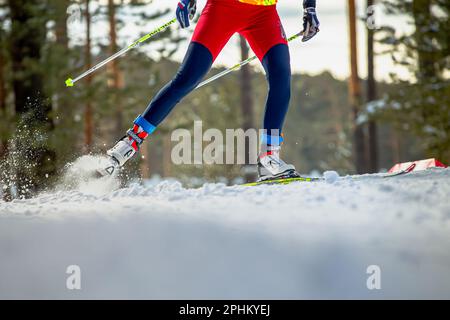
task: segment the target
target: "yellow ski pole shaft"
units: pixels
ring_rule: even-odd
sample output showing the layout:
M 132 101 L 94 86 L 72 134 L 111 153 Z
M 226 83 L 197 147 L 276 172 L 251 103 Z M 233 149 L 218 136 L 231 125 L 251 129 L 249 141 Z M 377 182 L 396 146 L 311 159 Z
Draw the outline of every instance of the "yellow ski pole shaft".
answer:
M 149 33 L 137 40 L 127 47 L 121 50 L 108 58 L 104 60 L 74 79 L 70 78 L 65 81 L 67 87 L 73 87 L 75 83 L 84 78 L 88 75 L 91 74 L 102 67 L 133 49 L 140 45 L 142 43 L 148 40 L 156 35 L 160 33 L 176 22 L 177 20 L 174 18 L 168 22 Z

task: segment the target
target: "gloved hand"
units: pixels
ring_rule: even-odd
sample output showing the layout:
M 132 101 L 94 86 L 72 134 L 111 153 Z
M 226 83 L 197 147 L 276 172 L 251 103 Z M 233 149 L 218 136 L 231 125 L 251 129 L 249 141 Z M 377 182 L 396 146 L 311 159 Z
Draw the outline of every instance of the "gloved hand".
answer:
M 186 28 L 190 26 L 190 21 L 194 18 L 196 11 L 196 4 L 197 0 L 180 0 L 177 7 L 176 11 L 176 15 L 177 19 L 180 24 L 181 28 Z
M 304 9 L 303 24 L 303 29 L 302 34 L 303 36 L 302 41 L 305 42 L 309 40 L 315 36 L 320 30 L 319 29 L 320 23 L 317 17 L 316 10 L 314 7 L 309 7 Z

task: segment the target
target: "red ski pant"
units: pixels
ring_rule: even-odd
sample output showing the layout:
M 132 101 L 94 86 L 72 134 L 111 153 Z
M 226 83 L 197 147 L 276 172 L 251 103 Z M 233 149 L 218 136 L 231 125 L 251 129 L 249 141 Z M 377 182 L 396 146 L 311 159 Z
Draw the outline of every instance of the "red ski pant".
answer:
M 278 44 L 287 44 L 286 35 L 276 9 L 276 5 L 266 6 L 253 5 L 239 2 L 236 0 L 208 0 L 197 25 L 192 40 L 203 45 L 210 50 L 214 61 L 223 48 L 234 34 L 238 33 L 245 37 L 260 61 L 262 61 L 266 53 L 274 46 Z

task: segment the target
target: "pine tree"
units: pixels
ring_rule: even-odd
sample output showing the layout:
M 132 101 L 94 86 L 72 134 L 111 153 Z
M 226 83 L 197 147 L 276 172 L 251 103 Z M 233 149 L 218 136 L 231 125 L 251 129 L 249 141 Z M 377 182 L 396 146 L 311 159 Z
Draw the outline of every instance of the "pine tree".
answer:
M 361 174 L 366 172 L 366 166 L 365 135 L 362 125 L 358 123 L 358 120 L 362 103 L 362 96 L 361 87 L 358 69 L 357 31 L 356 18 L 356 5 L 355 0 L 348 0 L 349 37 L 350 39 L 350 64 L 351 72 L 349 81 L 350 99 L 350 103 L 352 107 L 354 123 L 354 151 L 355 163 L 357 172 Z
M 53 134 L 50 137 L 49 145 L 58 153 L 57 161 L 55 165 L 59 168 L 65 165 L 69 161 L 73 160 L 78 141 L 80 141 L 80 129 L 78 124 L 74 121 L 74 117 L 80 108 L 80 98 L 76 95 L 77 91 L 66 88 L 64 81 L 71 72 L 71 67 L 77 56 L 77 50 L 73 50 L 69 45 L 69 28 L 82 23 L 81 18 L 81 9 L 78 4 L 69 0 L 46 0 L 46 14 L 48 15 L 47 32 L 47 37 L 43 49 L 43 63 L 46 71 L 44 75 L 44 85 L 47 96 L 51 97 L 52 105 L 52 111 L 54 126 Z
M 367 91 L 367 103 L 371 103 L 377 99 L 377 87 L 375 77 L 374 39 L 375 29 L 369 24 L 367 24 L 367 54 L 368 68 Z M 368 125 L 368 139 L 367 143 L 368 161 L 368 168 L 370 173 L 374 173 L 378 172 L 379 168 L 378 151 L 378 142 L 377 133 L 378 133 L 376 121 L 375 119 L 370 119 Z M 367 11 L 374 5 L 374 0 L 367 0 Z M 369 17 L 373 19 L 373 12 L 371 17 Z
M 1 128 L 0 133 L 0 160 L 5 156 L 7 148 L 7 132 L 5 132 L 7 125 L 6 121 L 8 114 L 7 116 L 6 94 L 7 96 L 6 87 L 6 81 L 5 77 L 6 67 L 6 53 L 4 49 L 6 46 L 5 31 L 4 33 L 3 27 L 0 27 L 0 120 L 0 124 Z M 2 25 L 4 21 L 0 21 L 0 25 Z
M 403 79 L 392 73 L 392 79 L 400 88 L 395 94 L 391 94 L 388 99 L 388 109 L 383 114 L 399 127 L 406 128 L 410 133 L 414 133 L 420 138 L 429 157 L 438 157 L 445 161 L 450 161 L 450 82 L 448 78 L 448 71 L 450 67 L 450 50 L 448 37 L 450 33 L 449 14 L 450 7 L 447 0 L 416 0 L 402 1 L 384 1 L 388 14 L 407 16 L 415 29 L 410 33 L 398 35 L 394 27 L 390 26 L 384 27 L 385 35 L 381 42 L 390 48 L 389 51 L 395 63 L 408 69 L 411 75 L 411 79 Z
M 123 113 L 122 111 L 123 107 L 121 102 L 122 90 L 124 86 L 123 80 L 123 76 L 119 66 L 120 60 L 113 60 L 109 66 L 109 87 L 111 91 L 112 96 L 114 96 L 115 106 L 115 130 L 118 132 L 122 132 L 123 128 Z M 108 14 L 109 26 L 110 48 L 110 54 L 112 55 L 118 51 L 117 27 L 116 6 L 113 0 L 108 0 Z
M 9 154 L 13 157 L 15 174 L 13 180 L 17 192 L 16 196 L 27 197 L 43 187 L 47 178 L 55 173 L 54 165 L 56 157 L 55 151 L 50 149 L 48 145 L 49 133 L 54 129 L 54 124 L 50 115 L 52 108 L 49 100 L 46 96 L 44 85 L 44 71 L 41 66 L 42 60 L 42 49 L 46 39 L 46 23 L 48 19 L 45 9 L 40 0 L 8 0 L 8 6 L 11 22 L 9 53 L 12 64 L 13 78 L 12 82 L 13 86 L 15 112 L 18 118 L 18 123 L 13 144 L 14 151 Z
M 93 144 L 94 124 L 94 114 L 92 98 L 93 98 L 92 92 L 93 74 L 91 74 L 86 77 L 86 85 L 87 97 L 85 106 L 84 117 L 84 144 L 87 152 L 92 151 Z M 92 56 L 91 52 L 92 48 L 91 29 L 92 22 L 91 13 L 91 0 L 85 0 L 85 16 L 86 32 L 85 55 L 85 69 L 88 70 L 92 67 Z

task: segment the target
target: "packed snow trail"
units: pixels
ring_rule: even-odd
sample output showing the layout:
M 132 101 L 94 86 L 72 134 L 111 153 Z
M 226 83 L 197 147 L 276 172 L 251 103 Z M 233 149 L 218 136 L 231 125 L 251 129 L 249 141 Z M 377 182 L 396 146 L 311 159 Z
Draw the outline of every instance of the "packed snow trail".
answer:
M 149 298 L 187 299 L 288 298 L 450 298 L 450 169 L 413 173 L 390 180 L 375 176 L 341 177 L 328 173 L 322 182 L 292 184 L 287 186 L 229 187 L 219 184 L 207 184 L 198 189 L 187 189 L 177 182 L 163 182 L 145 187 L 137 185 L 115 191 L 105 180 L 105 187 L 57 191 L 28 200 L 17 200 L 10 203 L 0 202 L 0 298 Z M 66 290 L 66 267 L 77 264 L 81 269 L 82 290 Z M 369 275 L 365 272 L 370 264 L 381 267 L 381 290 L 368 290 L 366 284 Z

